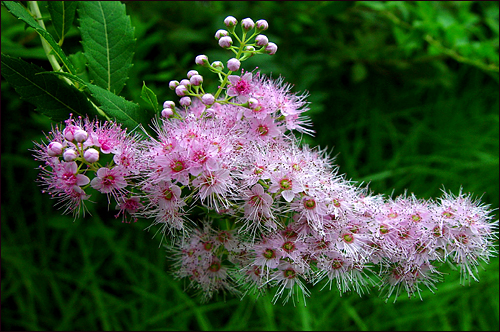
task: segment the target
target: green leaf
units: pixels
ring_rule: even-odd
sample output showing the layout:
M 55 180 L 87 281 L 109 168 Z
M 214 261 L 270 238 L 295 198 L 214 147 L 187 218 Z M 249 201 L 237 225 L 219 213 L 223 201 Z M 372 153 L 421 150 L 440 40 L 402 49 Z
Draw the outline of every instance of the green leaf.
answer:
M 108 116 L 123 124 L 127 128 L 132 130 L 142 124 L 146 124 L 150 122 L 150 118 L 147 112 L 142 111 L 139 105 L 114 94 L 111 92 L 98 86 L 89 83 L 85 83 L 92 97 L 104 112 Z
M 50 75 L 39 75 L 43 72 L 46 72 L 46 70 L 33 64 L 30 64 L 21 59 L 16 59 L 2 53 L 1 58 L 2 70 L 1 74 L 14 88 L 21 98 L 35 105 L 37 111 L 51 118 L 55 121 L 61 121 L 67 119 L 70 113 L 84 116 L 88 114 L 96 114 L 95 109 L 89 101 L 85 94 L 61 79 Z
M 79 7 L 78 11 L 80 18 L 80 28 L 84 53 L 88 61 L 89 76 L 93 83 L 118 95 L 127 81 L 135 46 L 134 31 L 131 25 L 130 17 L 126 15 L 125 9 L 125 5 L 117 1 L 81 1 Z
M 145 101 L 151 106 L 155 113 L 159 110 L 158 106 L 158 100 L 156 95 L 151 89 L 146 86 L 145 82 L 143 82 L 143 86 L 141 92 L 141 98 Z
M 74 74 L 75 70 L 72 64 L 66 56 L 62 49 L 54 39 L 50 33 L 41 27 L 38 23 L 30 14 L 27 9 L 20 4 L 16 2 L 12 1 L 2 1 L 2 5 L 4 5 L 12 15 L 23 21 L 32 28 L 48 43 L 51 48 L 53 53 L 61 64 L 65 67 L 67 71 Z
M 50 12 L 52 22 L 61 45 L 65 35 L 68 32 L 73 23 L 78 2 L 74 1 L 48 1 L 47 3 L 49 14 Z

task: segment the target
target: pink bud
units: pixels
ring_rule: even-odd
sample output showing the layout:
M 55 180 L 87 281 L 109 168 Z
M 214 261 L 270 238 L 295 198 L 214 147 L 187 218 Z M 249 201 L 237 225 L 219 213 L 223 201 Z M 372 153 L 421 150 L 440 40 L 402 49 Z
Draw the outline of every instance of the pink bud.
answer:
M 184 85 L 184 86 L 188 87 L 192 84 L 191 83 L 188 79 L 184 79 L 180 81 L 180 85 Z
M 217 30 L 215 34 L 215 38 L 216 40 L 220 40 L 220 38 L 227 36 L 229 35 L 228 31 L 220 29 L 221 30 Z
M 264 35 L 257 35 L 255 39 L 256 45 L 260 46 L 264 46 L 268 44 L 269 42 L 268 38 Z
M 68 162 L 72 161 L 78 157 L 77 153 L 74 149 L 70 148 L 69 148 L 65 150 L 63 154 L 63 159 L 67 162 Z
M 249 98 L 248 102 L 250 110 L 251 109 L 255 109 L 258 105 L 259 103 L 257 99 L 253 98 Z
M 190 106 L 191 104 L 191 98 L 186 96 L 187 97 L 182 97 L 179 102 L 181 104 L 179 105 L 186 106 Z
M 63 147 L 61 143 L 57 142 L 52 142 L 48 145 L 47 149 L 47 153 L 52 157 L 60 155 L 62 153 L 62 149 Z
M 242 24 L 243 29 L 247 31 L 253 29 L 255 25 L 255 24 L 252 19 L 248 18 L 246 18 L 241 21 L 241 26 Z
M 175 89 L 175 91 L 176 95 L 180 97 L 185 96 L 185 95 L 187 91 L 187 89 L 185 85 L 178 85 Z
M 227 64 L 227 68 L 231 71 L 237 71 L 240 67 L 241 64 L 240 61 L 235 58 L 231 58 L 233 59 L 228 60 Z
M 166 108 L 162 110 L 161 115 L 166 118 L 168 118 L 172 116 L 173 114 L 173 110 L 170 108 Z
M 262 31 L 267 30 L 268 28 L 268 23 L 267 21 L 262 19 L 263 20 L 259 20 L 256 22 L 256 26 L 257 30 Z
M 235 26 L 238 22 L 236 18 L 232 16 L 229 16 L 224 19 L 224 23 L 227 27 L 231 27 Z
M 169 82 L 169 87 L 171 90 L 175 90 L 175 89 L 179 84 L 179 82 L 175 80 L 173 80 Z
M 265 49 L 267 53 L 271 55 L 275 54 L 278 48 L 276 44 L 271 42 L 269 43 L 268 43 Z
M 200 75 L 197 74 L 192 76 L 191 75 L 190 82 L 193 86 L 198 86 L 202 84 L 203 82 L 203 77 Z
M 205 55 L 198 55 L 195 59 L 195 63 L 198 65 L 203 66 L 207 66 L 208 64 L 208 57 Z
M 215 101 L 215 99 L 213 95 L 208 93 L 202 96 L 202 103 L 205 105 L 212 105 Z
M 84 158 L 87 162 L 92 163 L 97 162 L 99 159 L 99 153 L 96 149 L 92 148 L 88 148 L 84 153 Z
M 254 52 L 255 50 L 256 49 L 252 46 L 246 46 L 245 49 L 246 52 Z
M 227 48 L 231 47 L 231 46 L 233 42 L 231 38 L 232 37 L 226 36 L 219 38 L 219 46 L 221 46 L 223 48 Z
M 69 141 L 73 141 L 74 139 L 74 135 L 75 131 L 81 129 L 80 127 L 72 125 L 70 125 L 66 127 L 65 128 L 63 131 L 64 137 Z
M 224 66 L 222 62 L 220 61 L 214 61 L 211 65 L 213 68 L 221 70 L 224 69 Z
M 189 79 L 194 75 L 198 75 L 199 73 L 195 70 L 190 70 L 187 74 L 187 78 Z
M 85 131 L 80 129 L 80 130 L 75 131 L 74 135 L 74 139 L 79 143 L 81 143 L 87 140 L 88 136 L 88 133 Z
M 174 109 L 175 105 L 176 104 L 172 101 L 165 101 L 163 104 L 163 108 L 165 108 Z

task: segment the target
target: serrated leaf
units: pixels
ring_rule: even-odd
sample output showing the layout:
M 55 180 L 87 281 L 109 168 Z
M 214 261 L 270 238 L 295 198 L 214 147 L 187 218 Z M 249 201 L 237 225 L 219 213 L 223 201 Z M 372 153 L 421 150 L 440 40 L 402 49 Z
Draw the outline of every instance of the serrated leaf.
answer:
M 14 88 L 21 98 L 35 105 L 37 111 L 51 118 L 55 121 L 61 121 L 67 119 L 70 113 L 77 115 L 95 114 L 95 109 L 89 101 L 85 94 L 57 77 L 49 75 L 39 75 L 47 70 L 33 64 L 28 63 L 21 59 L 16 59 L 2 53 L 1 58 L 2 70 L 1 74 Z
M 158 100 L 156 95 L 151 89 L 146 86 L 145 82 L 143 82 L 143 86 L 141 92 L 141 98 L 145 101 L 151 106 L 155 113 L 159 110 L 158 106 Z
M 79 6 L 80 28 L 84 53 L 88 61 L 89 75 L 94 84 L 107 90 L 117 94 L 122 90 L 128 78 L 128 72 L 130 68 L 135 47 L 134 30 L 131 25 L 130 17 L 126 15 L 125 9 L 125 5 L 117 1 L 82 1 Z
M 48 1 L 47 4 L 48 10 L 51 16 L 52 21 L 56 34 L 60 41 L 64 40 L 64 36 L 69 30 L 74 20 L 76 9 L 78 5 L 78 1 Z
M 142 111 L 139 105 L 114 94 L 111 92 L 98 86 L 89 83 L 85 83 L 92 97 L 108 117 L 117 119 L 115 121 L 122 123 L 127 128 L 133 130 L 141 124 L 146 124 L 150 122 L 150 118 L 146 112 Z
M 2 1 L 2 4 L 7 8 L 10 13 L 19 19 L 23 21 L 32 28 L 48 43 L 52 50 L 52 52 L 58 60 L 67 71 L 74 74 L 75 70 L 72 64 L 67 57 L 61 48 L 50 33 L 41 27 L 36 21 L 30 14 L 27 9 L 20 4 L 16 2 L 12 1 Z

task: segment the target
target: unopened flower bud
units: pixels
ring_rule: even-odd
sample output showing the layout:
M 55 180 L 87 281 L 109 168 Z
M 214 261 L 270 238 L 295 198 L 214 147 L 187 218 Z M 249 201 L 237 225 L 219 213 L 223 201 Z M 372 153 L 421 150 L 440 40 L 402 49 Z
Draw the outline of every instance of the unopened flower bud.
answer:
M 275 54 L 278 48 L 276 44 L 272 42 L 271 42 L 267 44 L 266 49 L 265 47 L 266 53 L 267 53 L 271 55 Z
M 221 30 L 217 30 L 215 34 L 215 38 L 216 40 L 220 40 L 220 38 L 227 36 L 229 35 L 228 31 L 220 29 Z
M 67 141 L 72 141 L 74 140 L 74 134 L 76 131 L 81 129 L 80 127 L 72 125 L 70 125 L 64 128 L 66 129 L 63 130 L 63 134 Z
M 173 80 L 169 82 L 169 87 L 171 90 L 175 90 L 175 89 L 179 84 L 180 83 L 176 80 Z
M 215 100 L 214 96 L 212 94 L 208 93 L 202 96 L 202 103 L 205 105 L 210 105 L 214 104 Z
M 208 57 L 205 55 L 198 55 L 195 59 L 195 63 L 198 65 L 203 66 L 207 66 L 208 64 Z
M 264 46 L 268 44 L 269 42 L 268 38 L 264 35 L 257 35 L 255 39 L 256 45 L 260 46 Z
M 69 148 L 65 150 L 63 154 L 63 159 L 67 162 L 69 162 L 75 160 L 77 157 L 78 156 L 76 151 L 74 149 L 70 148 Z
M 185 95 L 187 91 L 187 87 L 184 85 L 178 85 L 175 89 L 175 91 L 176 95 L 180 97 L 185 96 Z
M 232 38 L 228 36 L 224 36 L 219 39 L 219 46 L 221 46 L 223 48 L 227 48 L 231 47 L 232 43 L 233 43 Z
M 191 75 L 190 82 L 193 86 L 198 86 L 202 84 L 203 82 L 203 77 L 200 75 L 197 74 L 192 76 Z
M 233 59 L 228 60 L 227 64 L 227 68 L 231 71 L 237 71 L 240 67 L 241 64 L 240 61 L 235 58 L 231 58 Z
M 199 71 L 194 70 L 190 70 L 187 74 L 187 78 L 190 79 L 192 76 L 200 74 L 197 72 Z
M 249 18 L 246 18 L 241 21 L 242 28 L 247 31 L 253 29 L 255 25 L 254 21 L 253 20 Z
M 179 102 L 181 106 L 186 106 L 186 107 L 191 105 L 191 98 L 186 96 L 187 97 L 182 97 Z
M 183 85 L 187 87 L 191 86 L 191 82 L 187 79 L 184 79 L 180 81 L 180 85 Z
M 248 105 L 250 109 L 255 109 L 258 105 L 259 103 L 257 99 L 253 98 L 249 98 L 248 101 Z
M 229 16 L 224 19 L 224 23 L 228 28 L 236 26 L 238 22 L 236 18 L 232 16 Z
M 84 153 L 84 158 L 87 162 L 92 163 L 97 162 L 99 159 L 99 153 L 96 149 L 92 148 L 88 148 Z
M 256 22 L 256 29 L 259 31 L 263 31 L 268 29 L 268 22 L 265 20 L 261 19 Z
M 172 101 L 165 101 L 163 104 L 163 108 L 166 109 L 164 108 L 174 109 L 175 107 L 175 103 Z
M 57 142 L 52 142 L 48 145 L 47 149 L 47 153 L 52 157 L 60 155 L 62 153 L 62 149 L 63 147 L 61 143 Z
M 211 65 L 212 67 L 216 69 L 223 70 L 224 68 L 224 66 L 222 62 L 220 61 L 214 61 Z
M 164 108 L 161 112 L 162 117 L 167 118 L 171 117 L 173 114 L 173 109 L 169 108 Z
M 88 136 L 88 133 L 85 131 L 80 129 L 80 130 L 75 131 L 74 135 L 74 139 L 79 143 L 81 143 L 87 140 Z
M 245 49 L 246 52 L 253 52 L 255 51 L 255 47 L 251 46 L 246 46 Z

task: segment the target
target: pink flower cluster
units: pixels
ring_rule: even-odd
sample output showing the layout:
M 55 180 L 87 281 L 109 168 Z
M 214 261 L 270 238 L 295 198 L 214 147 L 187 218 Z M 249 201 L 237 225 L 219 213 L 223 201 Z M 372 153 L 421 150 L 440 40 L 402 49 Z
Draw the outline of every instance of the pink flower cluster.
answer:
M 239 48 L 221 40 L 233 33 L 238 21 L 231 16 L 224 21 L 230 32 L 220 29 L 216 35 L 222 47 L 236 50 L 238 62 L 230 60 L 226 73 L 220 60 L 209 65 L 207 56 L 199 55 L 194 62 L 220 75 L 221 84 L 217 92 L 209 95 L 202 90 L 203 77 L 192 70 L 182 82 L 172 81 L 170 86 L 180 98 L 180 108 L 171 101 L 165 102 L 161 117 L 152 123 L 156 134 L 143 139 L 128 134 L 116 124 L 69 118 L 64 128 L 55 128 L 48 137 L 49 144 L 38 144 L 35 154 L 43 162 L 41 182 L 51 194 L 61 198 L 68 212 L 78 213 L 93 189 L 115 199 L 122 215 L 152 219 L 168 239 L 176 277 L 189 279 L 190 285 L 208 299 L 221 290 L 234 293 L 261 292 L 272 286 L 276 288 L 275 302 L 284 295 L 284 301 L 310 295 L 305 285 L 323 282 L 326 286 L 338 288 L 340 292 L 354 291 L 362 294 L 375 284 L 386 291 L 386 297 L 398 296 L 401 291 L 420 296 L 421 285 L 433 289 L 440 278 L 439 265 L 448 262 L 459 267 L 464 279 L 477 279 L 478 265 L 493 255 L 498 221 L 494 221 L 489 208 L 461 192 L 456 196 L 446 193 L 439 200 L 424 200 L 405 195 L 393 199 L 373 194 L 345 179 L 324 151 L 300 144 L 292 132 L 312 133 L 308 119 L 301 114 L 308 110 L 305 96 L 292 93 L 282 79 L 273 80 L 255 72 L 231 73 L 247 53 L 267 53 L 267 38 L 257 36 L 253 44 L 241 37 Z M 241 22 L 244 35 L 252 28 L 256 31 L 250 38 L 267 28 L 267 22 L 246 19 Z M 255 51 L 255 46 L 261 46 L 263 51 Z

